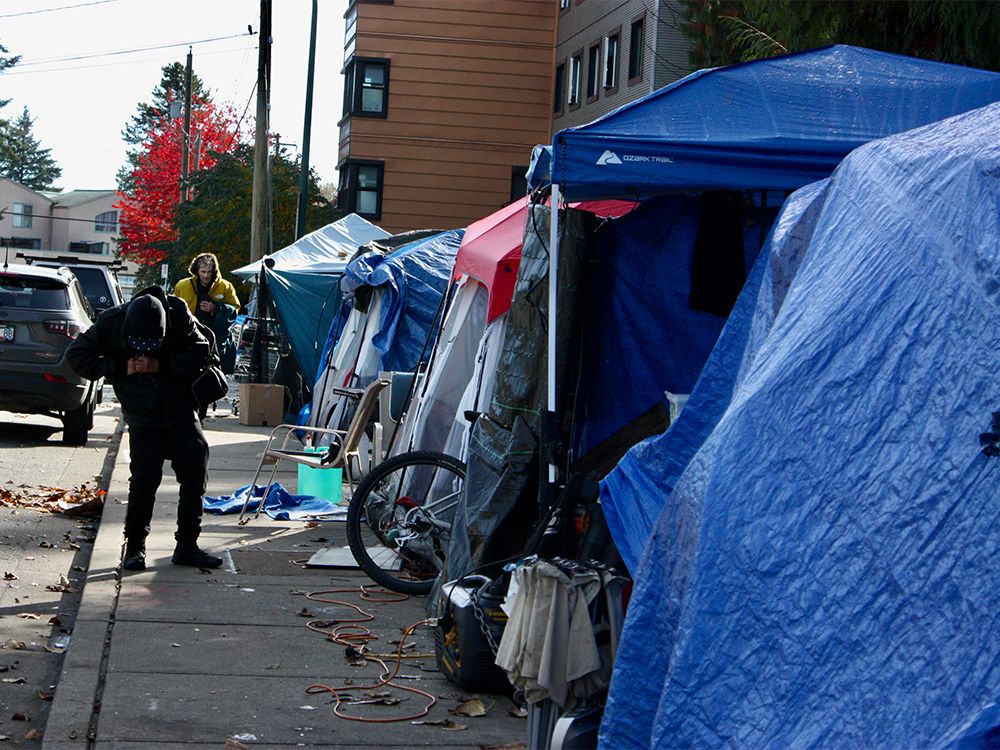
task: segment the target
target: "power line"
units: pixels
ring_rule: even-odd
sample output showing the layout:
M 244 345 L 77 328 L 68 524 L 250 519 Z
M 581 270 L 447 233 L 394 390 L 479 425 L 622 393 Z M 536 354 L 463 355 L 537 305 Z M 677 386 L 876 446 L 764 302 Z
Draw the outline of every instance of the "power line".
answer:
M 137 60 L 109 62 L 86 65 L 81 65 L 20 71 L 16 69 L 5 71 L 3 77 L 43 74 L 57 72 L 73 71 L 130 65 L 143 62 L 159 62 L 169 58 L 166 54 L 156 57 L 145 58 Z M 235 48 L 226 49 L 209 52 L 200 52 L 201 57 L 238 52 L 245 53 L 245 47 Z
M 61 57 L 43 58 L 27 62 L 19 62 L 18 66 L 22 67 L 97 58 L 102 57 L 108 57 L 169 48 L 180 47 L 250 36 L 250 32 L 190 41 L 123 50 L 101 53 Z
M 0 18 L 11 18 L 45 13 L 82 7 L 104 4 L 118 1 L 116 0 L 93 0 L 92 2 L 88 2 L 72 5 L 55 7 L 51 8 L 0 15 Z

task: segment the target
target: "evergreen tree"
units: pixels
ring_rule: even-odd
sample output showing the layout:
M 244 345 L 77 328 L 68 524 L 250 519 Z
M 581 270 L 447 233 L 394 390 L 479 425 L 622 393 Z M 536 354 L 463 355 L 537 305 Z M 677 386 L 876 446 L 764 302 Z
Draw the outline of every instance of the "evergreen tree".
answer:
M 731 63 L 841 43 L 991 70 L 1000 70 L 1000 4 L 991 0 L 898 0 L 892 3 L 881 0 L 682 0 L 686 18 L 685 31 L 692 43 L 691 62 L 697 68 Z
M 50 156 L 50 149 L 42 149 L 39 142 L 32 134 L 33 121 L 26 106 L 18 120 L 6 123 L 0 132 L 0 174 L 34 190 L 48 190 L 61 175 L 62 170 Z
M 0 43 L 0 73 L 15 65 L 21 60 L 19 55 L 16 56 L 4 57 L 10 51 Z M 2 108 L 9 103 L 10 99 L 0 99 L 0 108 Z

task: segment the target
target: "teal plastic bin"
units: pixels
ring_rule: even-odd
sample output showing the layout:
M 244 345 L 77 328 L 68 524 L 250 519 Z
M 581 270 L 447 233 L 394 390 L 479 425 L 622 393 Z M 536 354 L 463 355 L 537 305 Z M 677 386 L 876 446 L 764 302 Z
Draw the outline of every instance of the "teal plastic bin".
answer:
M 342 469 L 334 468 L 318 469 L 298 464 L 298 490 L 297 494 L 317 497 L 325 499 L 331 503 L 338 504 L 342 498 Z M 326 448 L 306 448 L 311 452 L 323 452 Z

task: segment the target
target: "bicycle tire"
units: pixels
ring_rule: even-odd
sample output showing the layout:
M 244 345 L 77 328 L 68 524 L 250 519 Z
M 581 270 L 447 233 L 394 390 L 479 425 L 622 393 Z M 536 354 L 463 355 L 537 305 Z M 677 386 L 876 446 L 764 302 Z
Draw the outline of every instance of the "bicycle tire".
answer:
M 346 521 L 346 532 L 352 554 L 361 568 L 372 580 L 388 589 L 405 594 L 428 594 L 432 588 L 438 570 L 442 567 L 450 522 L 424 510 L 426 496 L 422 484 L 427 483 L 440 495 L 447 486 L 445 497 L 431 498 L 432 504 L 450 503 L 459 495 L 466 476 L 466 466 L 462 461 L 446 454 L 427 451 L 411 451 L 388 459 L 379 464 L 362 479 L 350 501 Z M 422 485 L 417 491 L 418 499 L 400 492 L 401 485 L 413 492 L 413 485 L 404 485 L 408 471 L 412 481 Z M 422 469 L 429 473 L 412 475 Z

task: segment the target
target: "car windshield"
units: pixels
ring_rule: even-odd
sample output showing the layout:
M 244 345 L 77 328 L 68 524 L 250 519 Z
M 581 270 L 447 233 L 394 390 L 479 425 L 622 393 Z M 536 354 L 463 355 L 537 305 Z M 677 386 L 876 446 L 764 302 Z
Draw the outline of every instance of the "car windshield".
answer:
M 66 285 L 57 280 L 33 277 L 12 276 L 0 274 L 0 308 L 25 308 L 59 310 L 69 310 L 69 298 Z

